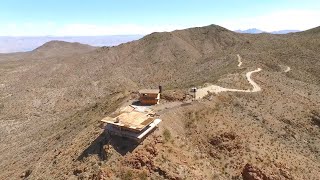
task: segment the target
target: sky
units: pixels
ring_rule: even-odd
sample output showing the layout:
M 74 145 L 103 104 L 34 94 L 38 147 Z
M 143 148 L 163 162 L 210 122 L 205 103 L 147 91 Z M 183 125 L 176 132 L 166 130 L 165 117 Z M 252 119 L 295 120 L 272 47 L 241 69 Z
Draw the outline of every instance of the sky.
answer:
M 1 0 L 0 5 L 0 36 L 86 36 L 109 35 L 148 34 L 153 32 L 170 31 L 178 29 L 214 24 L 219 25 L 231 30 L 243 30 L 251 28 L 257 28 L 266 31 L 289 30 L 306 30 L 320 25 L 320 0 L 156 0 L 45 0 Z

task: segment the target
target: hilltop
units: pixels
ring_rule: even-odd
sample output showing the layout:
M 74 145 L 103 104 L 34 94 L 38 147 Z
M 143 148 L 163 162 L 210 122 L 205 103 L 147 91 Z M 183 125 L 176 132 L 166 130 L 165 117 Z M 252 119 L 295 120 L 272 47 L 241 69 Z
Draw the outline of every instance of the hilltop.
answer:
M 49 56 L 69 55 L 75 54 L 88 52 L 94 49 L 96 49 L 95 48 L 91 46 L 78 43 L 72 43 L 61 41 L 50 41 L 33 50 L 32 53 L 33 55 L 42 56 L 40 57 Z
M 0 55 L 0 130 L 2 134 L 0 141 L 0 179 L 27 177 L 31 179 L 68 179 L 72 178 L 95 179 L 102 177 L 106 179 L 146 178 L 157 179 L 240 179 L 255 174 L 273 179 L 319 179 L 320 163 L 320 136 L 319 132 L 320 76 L 320 44 L 318 28 L 303 32 L 282 35 L 262 34 L 240 34 L 216 25 L 150 34 L 139 40 L 122 44 L 114 47 L 94 47 L 87 45 L 57 41 L 49 42 L 31 52 Z M 160 83 L 164 89 L 164 99 L 157 108 L 162 120 L 159 129 L 138 146 L 131 146 L 120 139 L 111 140 L 104 134 L 99 121 L 106 116 L 135 98 L 139 89 L 158 87 Z M 261 91 L 251 93 L 233 92 L 210 93 L 201 100 L 190 102 L 189 88 L 195 85 L 199 88 L 212 84 L 235 89 L 248 89 L 252 87 L 246 79 L 246 74 L 258 68 L 263 69 L 251 76 L 260 87 Z M 238 66 L 238 54 L 243 64 Z
M 77 42 L 84 44 L 88 44 L 92 46 L 113 46 L 139 39 L 143 37 L 143 35 L 110 35 L 108 36 L 66 36 L 62 37 L 56 36 L 38 36 L 30 37 L 26 36 L 26 37 L 4 36 L 0 36 L 0 53 L 24 52 L 26 52 L 31 51 L 40 46 L 48 42 L 53 41 Z

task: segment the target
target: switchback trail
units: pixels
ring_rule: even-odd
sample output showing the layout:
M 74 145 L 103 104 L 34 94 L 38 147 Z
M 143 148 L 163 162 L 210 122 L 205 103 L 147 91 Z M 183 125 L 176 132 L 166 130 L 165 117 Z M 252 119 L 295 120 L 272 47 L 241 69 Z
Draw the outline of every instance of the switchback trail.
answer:
M 256 92 L 261 91 L 261 87 L 255 82 L 252 80 L 251 75 L 262 70 L 263 69 L 259 68 L 258 69 L 246 73 L 246 77 L 248 81 L 252 86 L 254 88 L 245 90 L 235 89 L 226 88 L 219 86 L 215 85 L 211 85 L 197 90 L 196 97 L 197 99 L 201 99 L 202 98 L 208 94 L 208 92 L 214 93 L 227 92 Z M 238 60 L 239 62 L 238 67 L 240 67 L 242 63 L 240 55 L 238 53 Z

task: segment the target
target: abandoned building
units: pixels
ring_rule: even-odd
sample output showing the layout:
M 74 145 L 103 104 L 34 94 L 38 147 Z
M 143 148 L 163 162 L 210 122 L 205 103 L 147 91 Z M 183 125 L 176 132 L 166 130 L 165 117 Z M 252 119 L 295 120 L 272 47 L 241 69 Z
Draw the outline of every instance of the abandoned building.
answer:
M 151 109 L 147 108 L 144 109 L 138 108 L 134 106 L 126 106 L 128 107 L 121 108 L 114 116 L 110 116 L 103 119 L 100 121 L 107 123 L 105 129 L 109 134 L 114 135 L 130 138 L 135 140 L 139 142 L 139 141 L 143 140 L 145 136 L 155 129 L 157 125 L 161 122 L 161 120 L 155 117 L 155 114 Z
M 160 86 L 159 85 L 159 89 L 144 89 L 139 91 L 139 100 L 142 105 L 152 105 L 159 104 L 160 99 L 160 95 L 162 91 L 162 87 Z
M 101 122 L 107 123 L 105 127 L 106 132 L 111 135 L 115 135 L 130 138 L 135 140 L 139 142 L 144 139 L 144 137 L 156 128 L 161 121 L 153 111 L 151 106 L 130 105 L 121 108 L 109 116 L 102 119 Z M 139 100 L 141 105 L 154 105 L 159 103 L 160 97 L 160 93 L 162 92 L 162 88 L 160 85 L 158 89 L 147 89 L 139 91 Z

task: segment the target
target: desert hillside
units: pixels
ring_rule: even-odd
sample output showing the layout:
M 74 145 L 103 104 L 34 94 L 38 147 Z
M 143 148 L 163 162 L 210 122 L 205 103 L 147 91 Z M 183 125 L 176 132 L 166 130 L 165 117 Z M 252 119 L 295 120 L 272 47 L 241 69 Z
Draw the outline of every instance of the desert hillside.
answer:
M 0 54 L 0 164 L 0 179 L 168 179 L 320 179 L 320 27 L 302 32 L 282 35 L 263 34 L 240 34 L 215 25 L 211 25 L 169 32 L 153 33 L 139 40 L 112 47 L 99 48 L 81 44 L 56 41 L 47 43 L 33 51 L 13 54 Z M 100 120 L 120 107 L 135 101 L 138 89 L 157 88 L 161 84 L 165 90 L 160 104 L 153 107 L 162 120 L 159 128 L 138 145 L 126 139 L 111 137 L 104 133 Z M 249 89 L 253 86 L 247 81 L 246 74 L 259 68 L 262 70 L 253 73 L 251 77 L 261 90 L 254 92 L 210 92 L 202 98 L 193 102 L 189 91 L 192 86 L 196 86 L 200 89 L 213 85 L 231 89 Z

